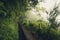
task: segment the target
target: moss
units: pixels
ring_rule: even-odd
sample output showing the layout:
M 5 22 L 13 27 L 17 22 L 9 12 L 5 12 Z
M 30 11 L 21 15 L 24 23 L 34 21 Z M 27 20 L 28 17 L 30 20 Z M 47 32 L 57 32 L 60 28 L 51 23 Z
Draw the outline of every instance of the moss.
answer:
M 16 23 L 11 21 L 10 22 L 8 18 L 8 20 L 5 19 L 1 21 L 0 24 L 0 40 L 18 40 L 18 27 Z

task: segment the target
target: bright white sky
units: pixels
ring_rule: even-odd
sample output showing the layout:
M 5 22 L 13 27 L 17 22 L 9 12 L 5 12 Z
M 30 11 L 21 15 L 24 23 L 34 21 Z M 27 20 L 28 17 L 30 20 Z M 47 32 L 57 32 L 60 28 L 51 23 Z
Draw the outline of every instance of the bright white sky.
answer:
M 41 15 L 44 19 L 45 20 L 47 21 L 48 16 L 49 18 L 49 14 L 47 14 L 47 13 L 40 10 L 41 8 L 45 8 L 48 13 L 54 9 L 54 7 L 59 5 L 60 1 L 60 0 L 42 0 L 44 1 L 40 2 L 36 5 L 36 9 L 32 8 L 32 10 L 27 11 L 30 13 L 26 15 L 30 18 L 27 20 L 34 20 L 32 21 L 37 20 L 41 19 L 39 18 L 41 17 L 37 14 L 41 14 Z M 59 18 L 60 20 L 60 15 L 58 15 L 56 19 L 58 23 L 60 21 Z M 59 9 L 57 10 L 60 10 L 60 6 Z M 41 0 L 37 0 L 39 1 Z M 36 11 L 37 10 L 39 11 Z
M 49 14 L 49 12 L 53 10 L 56 5 L 57 7 L 60 3 L 60 0 L 43 0 L 43 1 L 38 3 L 37 6 L 39 6 L 41 8 L 42 7 L 46 8 L 46 9 L 48 12 Z M 43 15 L 41 16 L 45 18 L 43 19 L 46 19 L 50 16 L 48 15 L 47 14 L 47 13 L 40 13 Z M 60 16 L 59 14 L 56 18 L 57 22 L 60 22 Z M 59 5 L 59 10 L 58 11 L 60 10 L 60 6 Z

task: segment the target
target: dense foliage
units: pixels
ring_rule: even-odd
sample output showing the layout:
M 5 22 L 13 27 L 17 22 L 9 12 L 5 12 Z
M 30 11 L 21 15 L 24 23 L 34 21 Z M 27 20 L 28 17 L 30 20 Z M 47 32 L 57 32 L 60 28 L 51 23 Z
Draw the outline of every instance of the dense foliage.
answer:
M 31 33 L 35 35 L 37 39 L 38 40 L 42 40 L 40 39 L 45 40 L 60 40 L 60 36 L 59 23 L 58 25 L 55 21 L 55 19 L 58 14 L 56 13 L 59 13 L 57 9 L 58 8 L 53 8 L 55 9 L 51 11 L 50 14 L 50 16 L 48 20 L 50 22 L 45 21 L 41 16 L 39 13 L 41 13 L 38 11 L 46 12 L 45 8 L 38 9 L 40 8 L 38 7 L 37 6 L 38 1 L 34 0 L 0 0 L 0 40 L 19 40 L 19 37 L 22 38 L 18 35 L 20 34 L 19 31 L 20 29 L 17 28 L 20 27 L 19 25 L 18 27 L 18 23 L 20 23 L 22 26 L 20 26 L 25 28 L 30 31 L 31 31 Z M 34 11 L 31 9 L 37 10 L 33 12 Z M 52 13 L 54 15 L 51 16 Z M 32 3 L 29 2 L 32 1 Z M 55 11 L 55 12 L 54 13 L 54 11 Z M 34 14 L 35 13 L 37 14 Z M 52 18 L 51 19 L 51 17 L 52 17 Z M 24 28 L 22 28 L 22 29 L 23 29 Z M 22 33 L 22 35 L 23 35 L 23 34 Z

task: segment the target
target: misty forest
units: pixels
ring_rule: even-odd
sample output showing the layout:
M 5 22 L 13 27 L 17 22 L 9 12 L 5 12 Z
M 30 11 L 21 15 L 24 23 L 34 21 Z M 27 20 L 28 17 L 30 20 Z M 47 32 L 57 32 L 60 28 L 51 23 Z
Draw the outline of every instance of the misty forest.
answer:
M 0 40 L 60 40 L 60 0 L 0 0 Z

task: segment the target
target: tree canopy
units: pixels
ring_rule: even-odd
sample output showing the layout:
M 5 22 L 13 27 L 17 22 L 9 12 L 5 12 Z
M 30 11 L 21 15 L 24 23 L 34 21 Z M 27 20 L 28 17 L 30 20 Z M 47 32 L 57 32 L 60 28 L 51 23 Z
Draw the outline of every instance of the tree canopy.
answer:
M 45 9 L 43 5 L 43 7 L 40 5 L 43 4 L 43 2 L 42 1 L 44 0 L 39 1 L 40 0 L 0 0 L 0 40 L 26 40 L 24 39 L 25 38 L 23 37 L 27 38 L 27 40 L 29 35 L 25 35 L 30 33 L 26 32 L 25 33 L 25 29 L 30 32 L 33 37 L 31 37 L 31 39 L 35 37 L 35 39 L 33 40 L 60 40 L 60 32 L 59 28 L 60 24 L 57 24 L 56 19 L 56 18 L 60 13 L 60 11 L 58 11 L 58 7 L 60 6 L 55 7 L 57 6 L 54 7 L 52 11 L 50 11 L 50 14 L 47 10 L 45 6 Z M 49 15 L 49 17 L 47 16 L 45 15 Z M 22 35 L 24 34 L 24 37 Z M 41 4 L 39 3 L 41 2 Z

